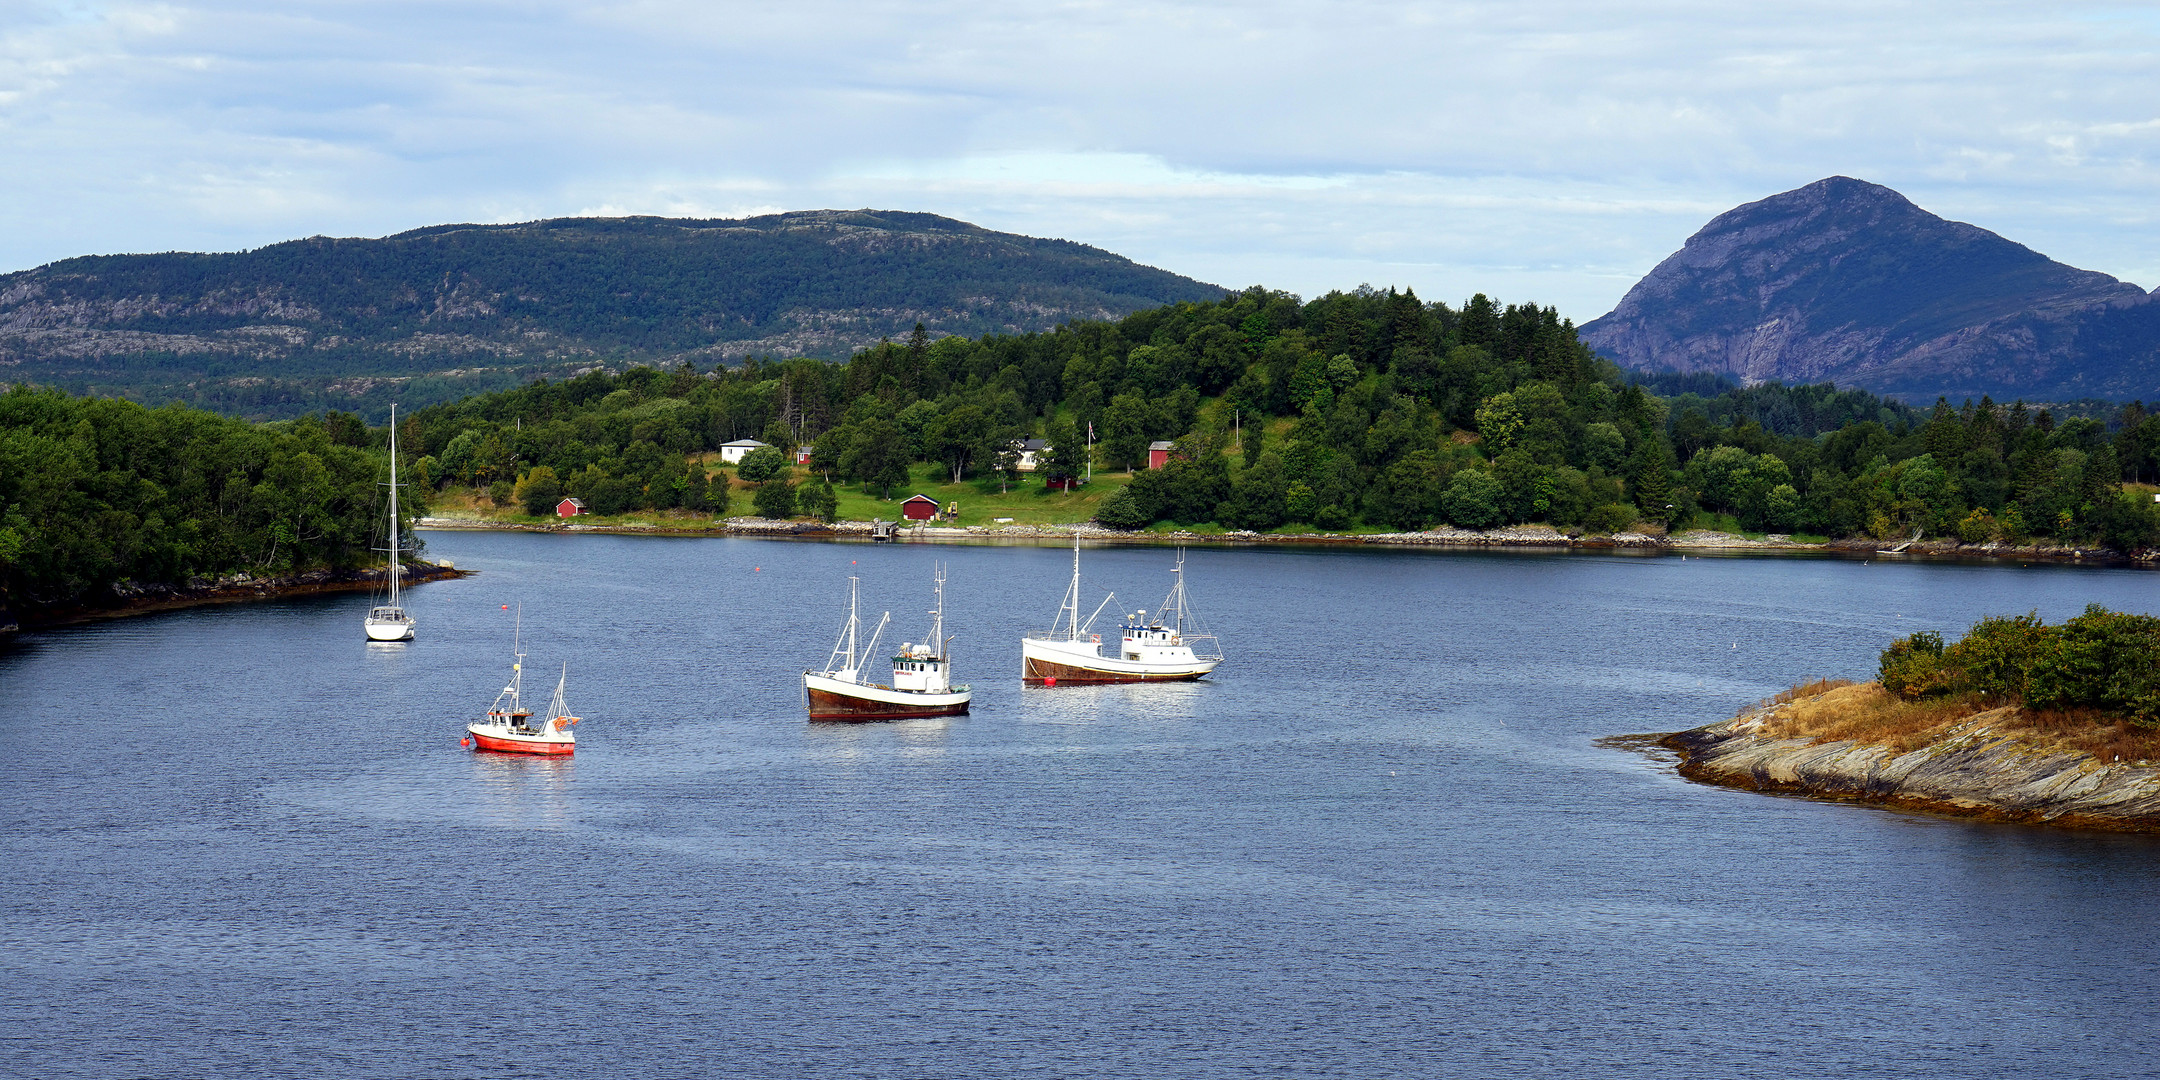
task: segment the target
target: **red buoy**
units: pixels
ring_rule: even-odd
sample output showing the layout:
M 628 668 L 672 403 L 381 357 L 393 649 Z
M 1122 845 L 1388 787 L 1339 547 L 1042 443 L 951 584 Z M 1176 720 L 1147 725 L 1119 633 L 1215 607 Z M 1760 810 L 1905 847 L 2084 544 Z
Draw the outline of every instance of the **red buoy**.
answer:
M 471 739 L 468 737 L 461 740 L 461 745 L 469 747 L 471 744 Z
M 1043 685 L 1046 687 L 1055 687 L 1057 682 L 1056 676 L 1049 676 L 1044 679 Z

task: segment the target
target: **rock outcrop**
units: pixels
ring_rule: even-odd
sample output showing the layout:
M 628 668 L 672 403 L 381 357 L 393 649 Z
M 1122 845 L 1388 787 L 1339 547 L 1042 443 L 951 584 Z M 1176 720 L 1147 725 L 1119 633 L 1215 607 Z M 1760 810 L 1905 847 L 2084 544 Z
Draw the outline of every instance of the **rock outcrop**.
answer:
M 1752 790 L 1806 794 L 1993 820 L 2122 831 L 2160 831 L 2160 769 L 2149 762 L 2101 762 L 2089 754 L 2054 748 L 2023 734 L 1996 730 L 2010 709 L 1979 713 L 1955 725 L 1920 747 L 1908 750 L 1850 740 L 1827 741 L 1783 736 L 1772 730 L 1780 705 L 1753 709 L 1731 720 L 1666 736 L 1660 743 L 1682 755 L 1681 774 L 1697 781 Z
M 1622 365 L 1647 370 L 1727 373 L 1743 381 L 1834 382 L 1927 402 L 1938 395 L 2063 400 L 2092 396 L 2129 399 L 2160 393 L 2160 297 L 2101 273 L 2070 267 L 1979 227 L 1930 214 L 1887 187 L 1839 176 L 1736 208 L 1715 218 L 1634 286 L 1612 312 L 1584 326 L 1581 340 Z

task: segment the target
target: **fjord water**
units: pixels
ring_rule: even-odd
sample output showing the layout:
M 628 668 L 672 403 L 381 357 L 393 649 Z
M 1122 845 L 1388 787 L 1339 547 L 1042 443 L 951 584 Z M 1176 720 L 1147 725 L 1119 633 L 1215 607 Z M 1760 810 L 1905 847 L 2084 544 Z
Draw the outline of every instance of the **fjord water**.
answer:
M 483 573 L 410 591 L 417 643 L 362 643 L 363 595 L 197 609 L 33 635 L 0 653 L 0 1074 L 15 1076 L 1669 1076 L 1751 1073 L 1969 1077 L 2149 1075 L 2160 964 L 2160 843 L 2149 838 L 2001 827 L 1689 785 L 1662 760 L 1597 740 L 1706 723 L 1809 675 L 1865 676 L 1892 636 L 2031 608 L 2058 620 L 2090 603 L 2160 612 L 2160 576 L 2131 570 L 1830 560 L 1207 548 L 1190 552 L 1191 592 L 1231 658 L 1211 682 L 1145 687 L 1022 689 L 1017 637 L 1048 622 L 1069 571 L 1068 549 L 429 533 L 430 553 Z M 887 645 L 921 634 L 933 561 L 946 561 L 958 673 L 978 691 L 970 717 L 855 727 L 806 724 L 796 678 L 826 657 L 852 572 L 871 612 L 894 609 Z M 508 675 L 512 611 L 521 604 L 535 700 L 567 660 L 580 749 L 566 762 L 473 756 L 458 739 Z M 1169 584 L 1167 549 L 1113 546 L 1085 553 L 1086 587 L 1151 609 Z

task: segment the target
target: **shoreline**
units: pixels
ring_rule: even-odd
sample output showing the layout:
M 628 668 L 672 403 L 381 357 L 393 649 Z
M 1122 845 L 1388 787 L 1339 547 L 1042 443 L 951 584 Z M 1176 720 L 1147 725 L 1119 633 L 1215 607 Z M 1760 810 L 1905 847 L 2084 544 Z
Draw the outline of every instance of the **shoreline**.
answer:
M 1822 740 L 1774 735 L 1764 730 L 1788 704 L 1754 706 L 1730 720 L 1662 736 L 1618 737 L 1609 743 L 1648 742 L 1679 754 L 1678 774 L 1695 783 L 1766 793 L 1795 795 L 1996 823 L 2135 833 L 2160 833 L 2160 769 L 2149 762 L 2100 762 L 2092 754 L 2048 744 L 2028 733 L 2003 733 L 1992 728 L 2010 709 L 1981 713 L 1954 724 L 1926 743 L 1909 750 L 1857 740 Z
M 197 607 L 327 593 L 365 592 L 379 587 L 386 573 L 382 568 L 370 570 L 318 570 L 280 577 L 259 577 L 243 572 L 212 579 L 198 578 L 182 585 L 114 586 L 107 594 L 110 603 L 65 605 L 60 607 L 10 611 L 0 608 L 0 635 Z M 403 587 L 471 576 L 477 571 L 460 570 L 448 561 L 407 563 L 402 583 Z
M 1301 545 L 1369 545 L 1393 547 L 1532 549 L 1603 551 L 1622 550 L 1646 553 L 1828 555 L 1846 558 L 1919 558 L 2004 561 L 2037 561 L 2155 567 L 2160 551 L 2126 554 L 2105 548 L 2044 545 L 1968 544 L 1950 539 L 1908 543 L 1853 539 L 1813 543 L 1797 542 L 1776 534 L 1757 539 L 1711 530 L 1689 530 L 1671 536 L 1642 533 L 1572 535 L 1548 526 L 1530 525 L 1475 531 L 1446 526 L 1415 532 L 1352 534 L 1339 533 L 1163 532 L 1117 530 L 1091 523 L 1051 525 L 955 526 L 907 525 L 900 529 L 896 542 L 1029 541 L 1080 538 L 1138 544 Z M 825 523 L 734 517 L 703 526 L 636 522 L 616 524 L 526 523 L 467 517 L 423 517 L 415 523 L 420 528 L 454 531 L 497 531 L 568 534 L 869 540 L 871 523 L 856 521 Z M 1886 550 L 1884 544 L 1902 544 L 1899 551 Z

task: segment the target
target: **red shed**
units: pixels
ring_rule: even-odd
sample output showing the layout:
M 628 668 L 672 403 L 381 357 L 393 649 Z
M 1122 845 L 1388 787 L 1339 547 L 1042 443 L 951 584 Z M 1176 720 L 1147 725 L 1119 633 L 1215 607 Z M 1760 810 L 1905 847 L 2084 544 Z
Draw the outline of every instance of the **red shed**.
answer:
M 924 495 L 918 494 L 906 500 L 901 505 L 901 510 L 904 517 L 909 520 L 929 520 L 935 517 L 939 509 L 938 501 Z
M 1152 470 L 1161 468 L 1165 466 L 1174 447 L 1174 442 L 1165 440 L 1152 441 L 1148 448 L 1148 468 Z
M 585 513 L 585 504 L 578 498 L 566 498 L 557 504 L 556 511 L 559 517 L 565 518 L 579 515 Z

